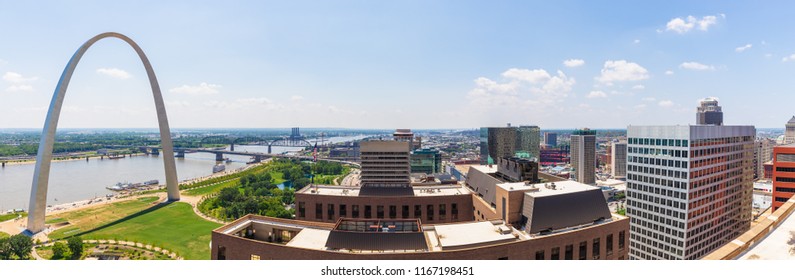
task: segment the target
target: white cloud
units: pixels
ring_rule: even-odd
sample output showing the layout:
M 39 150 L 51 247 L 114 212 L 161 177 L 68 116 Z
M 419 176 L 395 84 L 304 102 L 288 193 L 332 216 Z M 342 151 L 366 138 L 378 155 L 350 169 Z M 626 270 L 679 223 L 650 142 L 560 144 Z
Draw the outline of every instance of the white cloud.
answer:
M 640 104 L 633 107 L 636 109 L 644 109 L 648 106 L 645 104 Z
M 295 95 L 291 96 L 291 100 L 294 102 L 298 102 L 303 100 L 306 99 L 302 96 Z
M 503 81 L 499 82 L 484 77 L 480 77 L 474 80 L 475 84 L 475 88 L 469 91 L 467 98 L 474 104 L 484 104 L 492 106 L 514 106 L 531 103 L 534 104 L 542 103 L 546 104 L 555 103 L 567 97 L 575 83 L 575 79 L 567 77 L 562 71 L 558 71 L 554 76 L 542 69 L 533 69 L 535 70 L 513 68 L 506 71 L 501 74 Z
M 31 85 L 27 85 L 24 84 L 20 85 L 12 85 L 6 89 L 6 91 L 11 92 L 28 92 L 33 91 L 33 87 Z
M 771 58 L 773 55 L 769 53 L 768 53 L 763 56 L 766 58 Z
M 713 25 L 717 25 L 717 17 L 712 15 L 708 15 L 710 16 L 705 16 L 700 19 L 693 16 L 688 16 L 684 19 L 678 17 L 670 20 L 666 25 L 666 31 L 672 31 L 681 34 L 687 33 L 693 29 L 696 28 L 702 31 L 707 31 Z M 725 18 L 725 14 L 720 14 L 721 18 Z
M 735 51 L 739 53 L 740 52 L 742 52 L 751 48 L 752 48 L 752 44 L 746 44 L 746 45 L 739 47 L 735 48 Z
M 793 54 L 782 58 L 782 62 L 787 62 L 791 60 L 795 60 L 795 54 Z
M 584 109 L 589 109 L 592 107 L 588 104 L 582 103 L 578 105 L 579 108 Z
M 636 39 L 632 42 L 635 44 L 639 44 L 641 41 L 638 39 Z
M 210 84 L 203 82 L 197 86 L 193 86 L 185 85 L 175 88 L 170 89 L 169 92 L 173 93 L 193 95 L 206 95 L 217 94 L 222 86 L 214 84 Z
M 641 99 L 644 101 L 647 102 L 652 102 L 656 101 L 656 98 L 652 97 L 646 97 Z
M 567 67 L 574 68 L 576 67 L 579 67 L 585 64 L 585 61 L 581 59 L 568 59 L 570 60 L 566 60 L 562 63 Z
M 643 85 L 636 85 L 632 87 L 632 89 L 637 90 L 641 90 L 645 89 L 645 86 Z
M 679 65 L 679 67 L 683 69 L 694 70 L 698 71 L 715 70 L 715 67 L 711 65 L 706 65 L 701 63 L 695 62 L 685 62 Z
M 37 79 L 37 77 L 25 77 L 18 73 L 14 72 L 6 72 L 3 76 L 3 80 L 4 80 L 10 83 L 17 84 L 25 83 L 33 81 Z
M 121 79 L 127 79 L 131 77 L 131 75 L 127 72 L 121 69 L 115 68 L 100 68 L 96 70 L 97 73 L 105 75 L 111 77 Z
M 601 91 L 591 91 L 586 97 L 590 99 L 591 98 L 606 98 L 607 96 L 607 94 L 605 92 Z
M 675 104 L 670 100 L 662 100 L 658 102 L 658 105 L 661 107 L 668 108 L 673 106 Z
M 675 73 L 671 70 L 667 70 L 666 72 L 665 70 L 665 75 L 672 75 Z
M 612 61 L 609 60 L 605 62 L 600 76 L 595 78 L 598 81 L 609 85 L 615 82 L 644 80 L 649 78 L 648 71 L 638 64 L 624 60 Z

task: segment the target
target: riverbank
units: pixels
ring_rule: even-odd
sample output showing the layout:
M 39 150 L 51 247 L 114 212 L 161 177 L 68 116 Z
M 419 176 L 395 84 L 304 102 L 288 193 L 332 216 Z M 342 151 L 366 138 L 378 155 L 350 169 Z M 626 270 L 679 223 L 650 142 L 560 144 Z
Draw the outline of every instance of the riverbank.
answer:
M 105 155 L 90 154 L 88 155 L 59 157 L 54 155 L 52 162 L 63 162 L 74 161 L 95 159 L 99 158 L 101 159 L 109 157 Z M 4 162 L 5 166 L 22 165 L 32 164 L 36 163 L 36 157 L 30 157 L 32 158 L 18 159 L 4 160 L 0 160 L 0 162 Z M 147 154 L 141 153 L 136 153 L 132 154 L 125 154 L 124 157 L 142 156 Z

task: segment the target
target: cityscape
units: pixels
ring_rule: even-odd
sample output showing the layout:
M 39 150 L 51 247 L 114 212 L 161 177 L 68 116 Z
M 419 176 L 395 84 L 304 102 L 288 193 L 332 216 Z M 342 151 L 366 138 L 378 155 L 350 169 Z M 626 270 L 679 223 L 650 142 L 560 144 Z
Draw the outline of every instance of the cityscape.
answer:
M 186 10 L 213 19 L 174 15 L 179 20 L 161 30 L 147 23 L 133 24 L 124 12 L 100 17 L 108 26 L 74 19 L 76 31 L 53 37 L 51 46 L 26 38 L 0 47 L 0 115 L 0 264 L 15 260 L 160 260 L 265 260 L 348 261 L 338 269 L 324 264 L 319 275 L 352 275 L 353 261 L 416 261 L 417 267 L 387 269 L 391 275 L 481 276 L 477 261 L 632 260 L 794 260 L 795 254 L 795 117 L 788 78 L 795 41 L 781 39 L 779 27 L 756 34 L 746 31 L 761 24 L 747 19 L 766 15 L 763 26 L 789 15 L 764 3 L 684 4 L 655 10 L 660 3 L 627 4 L 643 15 L 601 20 L 589 27 L 598 3 L 563 3 L 557 5 L 461 3 L 456 9 L 437 3 L 343 3 L 344 8 L 315 3 L 317 11 L 297 4 L 263 2 L 234 7 L 198 4 Z M 608 43 L 571 47 L 576 40 L 528 25 L 539 20 L 557 23 L 563 6 L 582 18 L 559 30 L 603 33 Z M 534 39 L 510 38 L 505 46 L 466 37 L 490 33 L 476 28 L 465 36 L 459 28 L 471 27 L 472 15 L 484 16 L 490 28 L 506 28 L 514 21 Z M 238 44 L 195 41 L 196 28 L 206 28 L 223 38 L 256 37 Z M 512 45 L 534 47 L 528 57 L 510 57 Z M 682 41 L 728 49 L 722 55 L 701 47 L 681 48 Z M 34 30 L 48 29 L 5 11 L 0 12 Z M 189 3 L 175 2 L 157 8 L 158 13 L 170 13 Z M 459 49 L 445 49 L 446 39 L 466 43 Z M 419 25 L 408 22 L 409 12 L 417 12 Z M 141 9 L 128 3 L 115 3 L 114 8 Z M 262 41 L 259 37 L 289 41 L 285 44 Z M 16 9 L 30 9 L 37 4 L 18 3 Z M 461 263 L 432 266 L 436 262 L 453 260 Z M 289 16 L 306 15 L 305 22 Z M 179 29 L 174 40 L 164 39 Z M 0 31 L 9 37 L 19 31 Z

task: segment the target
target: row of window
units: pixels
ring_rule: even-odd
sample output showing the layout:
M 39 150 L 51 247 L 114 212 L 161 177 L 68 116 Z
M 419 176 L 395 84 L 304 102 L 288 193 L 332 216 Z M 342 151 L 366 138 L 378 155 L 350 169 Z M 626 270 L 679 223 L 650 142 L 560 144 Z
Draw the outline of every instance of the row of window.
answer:
M 631 146 L 627 148 L 629 153 L 638 154 L 648 155 L 663 156 L 667 156 L 679 158 L 686 158 L 688 154 L 688 151 L 684 150 L 669 149 L 649 148 L 637 147 Z
M 642 138 L 628 138 L 628 144 L 645 145 L 663 146 L 684 147 L 688 147 L 688 140 L 674 139 L 664 139 Z
M 631 226 L 630 242 L 632 248 L 643 248 L 650 249 L 650 248 L 672 254 L 679 255 L 683 254 L 682 248 L 684 243 L 682 239 L 679 239 L 665 235 L 652 231 L 648 231 L 642 228 L 634 226 Z
M 778 192 L 795 193 L 795 188 L 777 187 L 774 189 Z
M 682 238 L 684 238 L 684 233 L 678 229 L 684 229 L 684 223 L 651 213 L 640 211 L 637 209 L 627 209 L 628 214 L 636 220 L 630 222 L 633 224 L 643 226 L 643 227 L 653 229 L 658 232 L 664 233 Z
M 687 176 L 687 172 L 678 171 L 674 170 L 659 168 L 642 166 L 634 165 L 628 165 L 628 169 L 633 173 L 640 173 L 632 176 L 638 176 L 641 174 L 664 176 L 668 179 L 687 179 L 683 176 Z M 678 186 L 676 187 L 684 189 L 684 186 Z M 636 179 L 640 181 L 642 179 Z M 661 185 L 667 185 L 666 183 Z
M 401 205 L 400 210 L 400 218 L 413 218 L 422 219 L 425 221 L 433 221 L 436 215 L 438 215 L 439 220 L 443 221 L 447 220 L 447 204 L 439 204 L 436 212 L 433 205 L 428 205 L 413 205 L 413 209 L 408 205 Z M 336 220 L 336 214 L 340 217 L 359 218 L 369 219 L 373 217 L 372 205 L 364 205 L 363 213 L 360 213 L 360 205 L 351 205 L 350 217 L 348 214 L 348 208 L 346 204 L 340 204 L 335 207 L 335 204 L 326 204 L 326 219 L 332 221 Z M 375 218 L 384 219 L 388 213 L 388 218 L 393 219 L 398 218 L 398 205 L 388 205 L 388 212 L 385 212 L 385 206 L 381 205 L 376 205 Z M 314 219 L 322 221 L 324 208 L 322 203 L 315 203 L 315 215 Z M 459 219 L 459 210 L 456 203 L 450 203 L 450 210 L 451 219 L 455 221 Z M 298 202 L 298 207 L 297 216 L 300 218 L 306 218 L 306 207 L 305 202 Z M 423 208 L 424 208 L 428 217 L 422 218 Z M 409 215 L 413 212 L 413 216 Z
M 775 181 L 778 182 L 784 182 L 791 183 L 795 182 L 795 178 L 784 177 L 776 176 Z
M 601 238 L 594 238 L 591 243 L 592 259 L 598 260 L 602 258 L 601 245 Z M 614 252 L 614 234 L 608 234 L 605 239 L 605 258 L 609 258 Z M 578 259 L 583 260 L 587 259 L 588 241 L 583 241 L 578 244 Z M 574 244 L 569 244 L 564 247 L 563 258 L 565 260 L 574 260 Z M 625 245 L 625 238 L 626 234 L 623 230 L 618 233 L 618 250 L 620 251 L 624 249 Z M 560 247 L 555 247 L 550 250 L 550 260 L 560 260 L 561 256 Z M 546 260 L 546 250 L 539 250 L 535 252 L 535 260 Z
M 634 156 L 628 156 L 627 163 L 631 163 L 651 165 L 657 167 L 671 167 L 687 169 L 687 162 L 685 161 L 663 159 Z M 684 175 L 688 174 L 685 172 L 676 171 L 675 175 L 668 176 L 685 179 Z M 652 167 L 644 167 L 640 166 L 634 171 L 643 171 L 639 168 L 654 168 Z M 644 173 L 650 173 L 652 171 L 644 171 Z M 680 173 L 685 174 L 680 176 Z
M 706 139 L 692 140 L 692 147 L 707 146 L 720 145 L 736 143 L 749 142 L 753 142 L 755 137 L 756 136 L 738 136 L 734 137 L 728 137 L 718 138 Z M 747 143 L 750 144 L 752 143 Z
M 654 205 L 662 206 L 666 206 L 676 208 L 682 210 L 686 210 L 686 203 L 674 200 L 670 197 L 666 198 L 640 192 L 632 191 L 627 190 L 627 197 L 638 200 L 642 200 Z M 645 204 L 639 204 L 638 207 L 642 207 L 646 208 Z M 649 205 L 650 208 L 653 205 Z M 680 213 L 682 212 L 675 212 Z M 659 212 L 660 211 L 654 211 Z M 675 214 L 673 215 L 679 215 Z
M 795 172 L 795 167 L 776 167 L 776 171 L 781 172 Z

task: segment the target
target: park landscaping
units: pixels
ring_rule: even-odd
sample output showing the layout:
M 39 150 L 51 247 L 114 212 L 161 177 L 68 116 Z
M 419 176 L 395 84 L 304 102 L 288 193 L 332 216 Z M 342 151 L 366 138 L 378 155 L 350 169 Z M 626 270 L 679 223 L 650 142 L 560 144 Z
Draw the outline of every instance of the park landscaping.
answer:
M 60 228 L 49 234 L 49 239 L 64 239 L 70 236 L 78 235 L 84 232 L 124 218 L 144 210 L 153 206 L 159 198 L 153 196 L 151 197 L 143 197 L 133 200 L 122 201 L 99 207 L 95 207 L 48 216 L 45 223 L 52 224 L 58 224 L 68 222 L 68 225 Z
M 18 213 L 12 213 L 4 214 L 0 215 L 0 222 L 2 222 L 10 220 L 15 219 L 21 216 L 22 218 L 27 217 L 27 212 L 22 212 Z
M 6 238 L 10 236 L 9 234 L 4 232 L 0 231 L 0 238 Z

